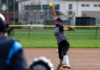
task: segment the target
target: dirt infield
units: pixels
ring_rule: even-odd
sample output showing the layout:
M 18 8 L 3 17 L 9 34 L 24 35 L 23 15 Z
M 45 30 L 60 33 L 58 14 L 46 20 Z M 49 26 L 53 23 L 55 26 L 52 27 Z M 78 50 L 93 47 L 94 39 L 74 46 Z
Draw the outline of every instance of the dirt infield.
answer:
M 98 48 L 71 48 L 68 53 L 70 59 L 70 63 L 72 67 L 70 70 L 96 70 L 100 70 L 100 49 Z M 33 59 L 39 56 L 45 56 L 51 60 L 54 65 L 54 67 L 55 69 L 59 62 L 58 55 L 58 54 L 56 50 L 58 49 L 54 48 L 24 48 L 24 50 L 28 64 L 29 65 L 32 61 Z M 68 70 L 70 69 L 62 69 L 64 70 Z

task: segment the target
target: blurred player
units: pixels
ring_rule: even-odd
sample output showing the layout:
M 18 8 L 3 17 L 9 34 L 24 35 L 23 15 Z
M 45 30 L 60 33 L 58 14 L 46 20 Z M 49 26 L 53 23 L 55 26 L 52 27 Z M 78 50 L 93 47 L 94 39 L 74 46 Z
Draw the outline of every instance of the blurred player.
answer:
M 69 63 L 69 59 L 67 55 L 66 54 L 68 51 L 70 46 L 68 42 L 66 37 L 65 36 L 64 31 L 73 31 L 74 29 L 68 26 L 68 28 L 64 28 L 62 24 L 63 22 L 61 18 L 57 18 L 55 12 L 53 8 L 53 4 L 50 4 L 51 10 L 53 17 L 53 18 L 56 22 L 56 27 L 54 31 L 55 35 L 58 45 L 58 50 L 60 61 L 60 63 L 58 67 L 57 66 L 57 70 L 59 70 L 61 66 L 65 67 L 70 69 L 71 67 Z M 62 62 L 63 62 L 64 59 L 65 64 L 64 66 Z
M 38 57 L 40 58 L 35 58 L 29 69 L 30 70 L 54 70 L 53 65 L 50 60 L 49 60 L 45 57 Z
M 13 27 L 9 27 L 9 24 L 5 23 L 5 28 L 7 28 L 7 35 L 10 36 L 11 36 L 11 32 L 13 31 Z
M 21 44 L 17 41 L 13 39 L 8 37 L 7 35 L 6 37 L 6 33 L 8 29 L 8 26 L 7 28 L 5 22 L 4 24 L 5 19 L 3 15 L 1 13 L 0 15 L 0 70 L 28 70 L 27 67 L 26 61 L 24 55 L 23 50 Z

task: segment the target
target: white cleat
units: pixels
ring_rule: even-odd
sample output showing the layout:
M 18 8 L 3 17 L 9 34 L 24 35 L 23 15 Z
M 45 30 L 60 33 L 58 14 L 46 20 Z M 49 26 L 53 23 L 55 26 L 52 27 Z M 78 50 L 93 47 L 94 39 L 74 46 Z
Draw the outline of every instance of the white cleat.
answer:
M 69 65 L 64 65 L 61 67 L 71 69 L 71 66 Z

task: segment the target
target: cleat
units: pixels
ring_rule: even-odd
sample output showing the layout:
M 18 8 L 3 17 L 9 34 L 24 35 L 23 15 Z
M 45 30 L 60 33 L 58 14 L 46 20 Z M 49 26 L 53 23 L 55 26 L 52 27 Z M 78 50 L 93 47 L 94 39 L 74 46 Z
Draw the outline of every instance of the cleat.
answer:
M 69 65 L 64 65 L 61 67 L 71 69 L 71 66 Z

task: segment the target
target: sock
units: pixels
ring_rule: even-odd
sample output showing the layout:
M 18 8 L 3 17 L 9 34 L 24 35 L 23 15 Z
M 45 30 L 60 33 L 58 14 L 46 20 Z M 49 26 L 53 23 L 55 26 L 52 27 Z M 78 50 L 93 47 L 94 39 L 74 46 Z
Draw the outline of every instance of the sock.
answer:
M 69 65 L 69 59 L 67 55 L 66 54 L 63 58 L 66 65 Z

